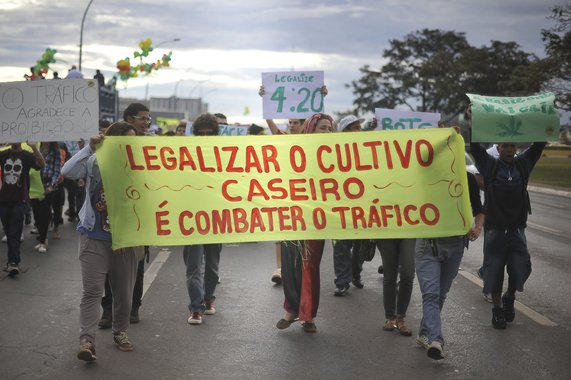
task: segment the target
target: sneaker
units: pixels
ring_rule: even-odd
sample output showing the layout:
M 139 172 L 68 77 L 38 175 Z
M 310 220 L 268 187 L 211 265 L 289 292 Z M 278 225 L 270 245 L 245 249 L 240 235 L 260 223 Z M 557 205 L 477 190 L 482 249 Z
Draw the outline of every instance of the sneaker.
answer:
M 188 318 L 187 322 L 190 324 L 194 325 L 198 325 L 202 323 L 202 312 L 192 312 L 190 317 Z
M 140 322 L 139 312 L 139 308 L 138 307 L 134 307 L 131 309 L 130 318 L 130 324 L 135 324 Z
M 101 329 L 107 329 L 112 327 L 112 312 L 113 311 L 104 309 L 100 320 L 97 326 Z
M 37 228 L 33 228 L 30 232 L 32 234 L 38 234 L 38 232 Z
M 428 349 L 430 344 L 429 343 L 428 338 L 424 335 L 420 335 L 416 337 L 416 342 L 418 346 L 423 348 L 427 350 Z
M 4 243 L 7 243 L 7 235 L 4 235 L 1 241 Z M 23 232 L 20 239 L 21 243 L 24 239 L 24 233 Z
M 500 307 L 494 307 L 492 311 L 493 312 L 492 323 L 493 327 L 496 329 L 506 329 L 506 321 L 504 311 L 504 309 Z
M 389 319 L 387 320 L 386 320 L 384 325 L 383 326 L 383 330 L 386 331 L 393 331 L 397 328 L 396 323 L 397 323 L 395 319 Z
M 96 354 L 95 349 L 93 344 L 89 342 L 87 342 L 82 344 L 81 343 L 80 348 L 77 357 L 79 360 L 83 360 L 89 362 L 95 361 L 96 359 Z
M 39 247 L 37 249 L 39 253 L 46 253 L 47 251 L 47 244 L 39 244 Z
M 20 269 L 17 263 L 8 263 L 5 270 L 6 271 L 8 272 L 10 276 L 15 276 L 19 274 L 20 274 Z
M 483 297 L 485 301 L 489 303 L 493 303 L 493 301 L 492 297 L 490 293 L 483 293 Z
M 113 342 L 117 345 L 120 350 L 126 352 L 131 351 L 135 348 L 134 347 L 126 333 L 127 332 L 120 332 L 118 333 L 113 335 Z
M 361 289 L 365 286 L 364 285 L 362 281 L 360 280 L 362 279 L 353 279 L 352 283 L 356 288 Z
M 349 284 L 345 284 L 347 285 L 341 286 L 336 288 L 334 292 L 334 295 L 340 297 L 346 295 L 350 287 Z
M 505 318 L 506 322 L 513 322 L 515 317 L 515 309 L 514 307 L 515 297 L 510 297 L 506 292 L 502 297 L 502 301 L 504 313 Z
M 433 341 L 429 346 L 427 350 L 427 356 L 434 360 L 439 360 L 444 359 L 443 350 L 441 343 L 437 341 Z
M 213 315 L 217 312 L 216 311 L 213 301 L 212 303 L 206 303 L 205 305 L 205 309 L 204 314 L 207 315 Z
M 273 273 L 271 277 L 271 281 L 278 285 L 282 283 L 281 270 L 281 268 L 277 268 Z

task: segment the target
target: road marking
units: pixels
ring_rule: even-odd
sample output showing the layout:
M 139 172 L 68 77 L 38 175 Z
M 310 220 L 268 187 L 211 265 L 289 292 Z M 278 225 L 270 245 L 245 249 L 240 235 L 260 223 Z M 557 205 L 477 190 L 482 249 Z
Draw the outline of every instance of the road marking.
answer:
M 520 302 L 516 300 L 514 305 L 516 310 L 522 314 L 526 316 L 535 322 L 543 326 L 552 327 L 558 326 L 557 324 L 546 317 L 535 311 L 529 307 Z M 460 269 L 458 273 L 481 288 L 483 288 L 483 283 L 481 279 L 475 275 L 469 272 Z
M 167 260 L 171 253 L 170 249 L 166 248 L 162 248 L 145 272 L 142 299 L 155 279 L 159 271 L 162 266 Z
M 527 223 L 529 227 L 530 227 L 537 230 L 555 235 L 562 237 L 564 237 L 560 230 L 554 229 L 537 224 L 528 221 Z

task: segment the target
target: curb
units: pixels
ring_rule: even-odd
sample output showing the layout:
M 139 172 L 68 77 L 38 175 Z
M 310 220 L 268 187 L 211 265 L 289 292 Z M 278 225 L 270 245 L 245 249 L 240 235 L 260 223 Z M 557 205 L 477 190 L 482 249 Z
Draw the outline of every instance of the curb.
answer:
M 555 195 L 564 197 L 571 198 L 571 192 L 569 191 L 559 190 L 543 187 L 528 185 L 528 190 L 534 192 L 536 192 L 546 194 Z

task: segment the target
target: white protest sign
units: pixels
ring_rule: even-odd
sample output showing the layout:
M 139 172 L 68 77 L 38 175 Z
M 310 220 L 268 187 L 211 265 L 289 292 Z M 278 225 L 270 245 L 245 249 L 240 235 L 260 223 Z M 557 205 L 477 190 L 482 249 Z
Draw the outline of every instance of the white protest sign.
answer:
M 248 135 L 248 131 L 249 125 L 219 125 L 219 136 L 241 136 Z M 186 132 L 184 133 L 188 136 L 193 136 L 192 124 L 187 122 Z
M 219 125 L 219 135 L 224 136 L 241 136 L 248 135 L 248 131 L 249 125 Z
M 97 133 L 99 120 L 99 92 L 96 80 L 88 79 L 64 79 L 62 80 L 46 80 L 0 83 L 0 141 L 4 143 L 11 143 L 27 141 L 75 141 L 82 138 L 87 139 Z
M 377 119 L 377 126 L 376 130 L 407 130 L 416 129 L 437 128 L 441 117 L 440 113 L 417 112 L 393 110 L 391 109 L 375 108 L 375 116 Z
M 263 97 L 263 115 L 265 119 L 273 119 L 296 118 L 301 119 L 306 118 L 318 112 L 324 112 L 324 106 L 323 95 L 320 88 L 324 85 L 324 71 L 296 71 L 294 72 L 274 72 L 262 73 L 262 84 L 264 87 L 265 93 Z

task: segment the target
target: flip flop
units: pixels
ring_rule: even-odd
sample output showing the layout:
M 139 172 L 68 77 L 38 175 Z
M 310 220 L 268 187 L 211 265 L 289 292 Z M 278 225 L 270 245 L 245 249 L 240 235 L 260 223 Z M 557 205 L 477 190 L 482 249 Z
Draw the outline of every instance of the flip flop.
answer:
M 283 318 L 277 322 L 276 327 L 279 329 L 286 329 L 291 326 L 290 325 L 298 320 L 298 318 L 294 318 L 293 320 L 287 320 Z

